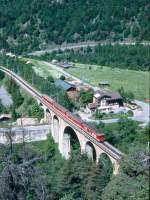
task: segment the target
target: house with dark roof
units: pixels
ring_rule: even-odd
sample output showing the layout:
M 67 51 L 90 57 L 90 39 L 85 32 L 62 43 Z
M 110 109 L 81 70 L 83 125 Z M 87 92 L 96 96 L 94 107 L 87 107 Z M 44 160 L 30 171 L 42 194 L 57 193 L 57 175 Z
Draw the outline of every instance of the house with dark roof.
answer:
M 57 66 L 58 66 L 65 69 L 66 68 L 74 67 L 73 66 L 73 64 L 66 62 L 61 62 L 63 63 L 58 63 Z
M 94 105 L 94 109 L 93 106 L 91 107 L 91 103 L 87 105 L 87 109 L 91 111 L 89 112 L 93 111 L 97 109 L 103 111 L 110 111 L 118 108 L 122 106 L 123 106 L 123 99 L 118 92 L 109 91 L 103 90 L 98 90 L 94 93 L 93 98 L 93 99 L 92 106 L 93 104 Z
M 60 88 L 67 92 L 67 93 L 70 98 L 74 98 L 76 94 L 76 89 L 75 85 L 74 85 L 63 80 L 58 79 L 58 80 L 55 81 L 55 85 Z
M 63 90 L 67 92 L 71 90 L 75 90 L 76 89 L 75 85 L 74 85 L 63 80 L 58 79 L 58 80 L 55 81 L 55 85 L 58 87 L 62 88 Z

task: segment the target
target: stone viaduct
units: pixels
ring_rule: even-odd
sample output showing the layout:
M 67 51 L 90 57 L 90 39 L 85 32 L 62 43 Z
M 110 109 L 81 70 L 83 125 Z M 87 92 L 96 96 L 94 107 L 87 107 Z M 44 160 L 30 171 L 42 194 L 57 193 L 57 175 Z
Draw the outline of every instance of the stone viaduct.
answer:
M 37 101 L 39 105 L 43 108 L 44 112 L 44 120 L 47 124 L 51 124 L 51 129 L 50 131 L 54 140 L 58 145 L 59 150 L 63 157 L 67 159 L 69 158 L 71 150 L 71 138 L 74 137 L 77 139 L 80 146 L 81 153 L 86 153 L 89 157 L 97 162 L 98 162 L 100 158 L 103 154 L 107 155 L 112 163 L 113 169 L 113 173 L 115 176 L 118 172 L 119 166 L 119 162 L 123 155 L 120 151 L 113 146 L 111 145 L 107 142 L 99 142 L 94 138 L 90 135 L 73 124 L 69 121 L 65 119 L 55 110 L 46 104 L 42 101 L 42 94 L 41 94 L 20 77 L 16 74 L 9 70 L 1 66 L 0 65 L 0 70 L 1 70 L 6 74 L 16 81 L 19 85 L 32 95 Z

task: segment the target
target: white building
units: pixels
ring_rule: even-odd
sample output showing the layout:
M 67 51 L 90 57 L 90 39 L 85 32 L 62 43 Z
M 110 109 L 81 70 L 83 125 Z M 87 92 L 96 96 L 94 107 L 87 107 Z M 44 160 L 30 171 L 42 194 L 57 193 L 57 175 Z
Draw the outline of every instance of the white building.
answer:
M 94 94 L 93 98 L 93 102 L 88 104 L 87 106 L 87 110 L 91 112 L 96 110 L 97 109 L 101 111 L 110 111 L 118 108 L 122 106 L 123 106 L 123 100 L 119 93 L 117 92 L 108 91 L 102 90 L 97 90 Z

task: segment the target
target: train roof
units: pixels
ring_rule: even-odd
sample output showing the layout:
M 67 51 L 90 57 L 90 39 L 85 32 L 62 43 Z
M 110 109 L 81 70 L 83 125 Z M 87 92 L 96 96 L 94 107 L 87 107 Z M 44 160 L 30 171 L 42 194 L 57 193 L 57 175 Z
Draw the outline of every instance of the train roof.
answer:
M 73 113 L 67 110 L 66 108 L 59 104 L 48 96 L 47 95 L 43 95 L 43 97 L 45 97 L 52 101 L 56 104 L 57 104 L 58 108 L 59 108 L 65 112 L 68 112 L 66 113 L 71 115 L 71 117 L 72 117 L 80 123 L 85 125 L 83 126 L 85 126 L 90 129 L 92 129 L 90 130 L 96 132 L 96 134 L 100 135 L 104 133 L 98 133 L 95 129 L 95 128 L 90 126 L 87 122 L 83 121 L 80 117 Z

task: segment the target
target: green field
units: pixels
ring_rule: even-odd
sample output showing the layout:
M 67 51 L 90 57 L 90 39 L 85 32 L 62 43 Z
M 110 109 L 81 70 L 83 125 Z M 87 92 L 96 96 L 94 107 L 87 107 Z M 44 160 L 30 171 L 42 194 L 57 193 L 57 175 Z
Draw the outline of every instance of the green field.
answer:
M 40 61 L 33 59 L 26 58 L 22 58 L 22 60 L 27 61 L 31 61 L 33 65 L 33 67 L 32 67 L 37 75 L 42 76 L 40 77 L 46 78 L 51 75 L 52 76 L 57 79 L 58 78 L 62 75 L 62 73 L 57 71 L 58 70 L 55 70 L 51 68 L 46 64 L 42 61 Z
M 137 71 L 132 70 L 106 67 L 106 66 L 89 65 L 85 64 L 76 64 L 74 68 L 70 68 L 66 70 L 69 73 L 77 77 L 78 77 L 94 86 L 98 86 L 99 81 L 108 81 L 110 85 L 110 89 L 115 90 L 116 90 L 122 86 L 125 90 L 126 91 L 130 91 L 134 93 L 136 99 L 138 99 L 142 100 L 149 97 L 149 72 Z

